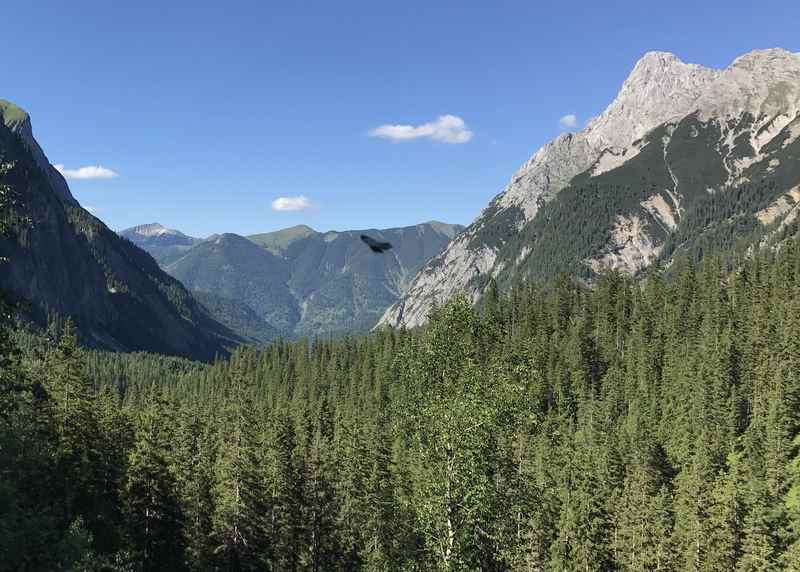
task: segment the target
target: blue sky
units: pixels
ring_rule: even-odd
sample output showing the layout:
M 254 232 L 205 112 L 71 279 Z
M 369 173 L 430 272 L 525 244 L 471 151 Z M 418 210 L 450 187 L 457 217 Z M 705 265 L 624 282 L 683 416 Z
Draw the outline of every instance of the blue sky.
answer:
M 102 166 L 118 176 L 69 180 L 74 195 L 116 230 L 153 220 L 200 237 L 215 232 L 256 233 L 306 222 L 318 230 L 402 226 L 433 219 L 466 224 L 504 187 L 515 170 L 541 145 L 560 133 L 560 117 L 575 114 L 578 127 L 609 104 L 638 58 L 648 50 L 670 50 L 683 60 L 721 68 L 746 51 L 774 46 L 800 52 L 800 2 L 787 1 L 551 2 L 489 0 L 317 1 L 254 2 L 25 0 L 6 3 L 0 45 L 5 67 L 0 98 L 10 99 L 31 113 L 35 134 L 51 161 L 79 174 L 82 167 Z M 302 210 L 273 210 L 273 201 L 281 197 L 302 199 L 278 203 L 285 208 L 311 206 Z

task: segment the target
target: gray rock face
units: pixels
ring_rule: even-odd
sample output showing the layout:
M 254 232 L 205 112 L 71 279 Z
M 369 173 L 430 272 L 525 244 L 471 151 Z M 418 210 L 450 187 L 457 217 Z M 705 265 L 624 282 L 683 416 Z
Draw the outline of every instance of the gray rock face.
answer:
M 681 62 L 675 55 L 663 52 L 648 52 L 636 65 L 615 99 L 601 115 L 595 118 L 581 132 L 563 134 L 537 151 L 513 176 L 504 191 L 492 200 L 476 220 L 439 255 L 430 261 L 413 280 L 405 296 L 385 312 L 379 323 L 410 327 L 423 325 L 431 308 L 462 292 L 475 301 L 480 297 L 488 277 L 510 272 L 525 259 L 532 245 L 518 244 L 516 237 L 536 216 L 540 209 L 567 187 L 579 175 L 599 177 L 631 161 L 643 150 L 645 137 L 655 129 L 694 114 L 701 121 L 717 120 L 723 129 L 718 147 L 729 154 L 725 163 L 731 183 L 747 168 L 759 160 L 759 151 L 796 119 L 800 105 L 800 55 L 778 49 L 751 52 L 737 59 L 726 69 L 718 70 Z M 628 252 L 621 267 L 641 269 L 658 257 L 657 245 L 639 235 L 636 253 Z M 652 197 L 651 209 L 658 207 L 664 215 L 680 217 L 680 196 L 675 192 L 676 182 L 665 199 Z M 734 153 L 734 140 L 742 131 L 741 117 L 755 118 L 746 128 L 754 153 Z M 641 220 L 628 219 L 618 222 L 616 231 L 609 229 L 609 234 L 618 238 L 642 231 Z M 500 253 L 511 242 L 515 243 L 516 255 Z M 662 201 L 671 203 L 674 214 L 664 210 Z M 612 267 L 619 261 L 605 259 Z

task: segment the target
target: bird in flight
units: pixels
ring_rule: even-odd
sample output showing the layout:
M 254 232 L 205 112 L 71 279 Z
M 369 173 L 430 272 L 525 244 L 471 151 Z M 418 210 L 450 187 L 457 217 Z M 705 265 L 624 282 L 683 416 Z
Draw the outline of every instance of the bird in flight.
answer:
M 363 242 L 368 245 L 371 250 L 376 253 L 382 253 L 387 250 L 392 248 L 391 243 L 387 242 L 383 242 L 377 241 L 369 236 L 361 234 L 360 237 Z

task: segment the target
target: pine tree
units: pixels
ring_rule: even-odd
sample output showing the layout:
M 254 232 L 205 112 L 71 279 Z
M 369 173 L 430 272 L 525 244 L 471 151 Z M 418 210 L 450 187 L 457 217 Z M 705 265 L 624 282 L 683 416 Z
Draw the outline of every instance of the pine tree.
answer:
M 252 381 L 245 375 L 248 365 L 243 354 L 233 356 L 230 368 L 225 403 L 218 430 L 219 448 L 214 470 L 215 479 L 214 492 L 214 511 L 212 519 L 212 537 L 215 544 L 214 554 L 219 567 L 232 571 L 260 570 L 264 565 L 264 558 L 267 547 L 267 536 L 264 519 L 265 515 L 265 496 L 258 468 L 258 433 L 257 418 L 253 404 Z
M 177 482 L 168 465 L 170 435 L 165 431 L 168 406 L 159 395 L 154 395 L 139 419 L 134 446 L 129 455 L 127 477 L 125 484 L 125 496 L 129 535 L 144 571 L 168 570 L 181 570 L 185 568 L 185 551 L 184 516 L 181 509 L 177 491 Z
M 214 484 L 214 468 L 216 453 L 214 428 L 211 416 L 194 404 L 185 403 L 179 412 L 174 456 L 176 479 L 181 500 L 182 509 L 185 515 L 185 524 L 188 557 L 196 570 L 211 568 L 213 546 L 209 542 L 212 532 L 212 516 L 214 512 L 213 488 Z
M 61 477 L 58 484 L 64 499 L 63 508 L 63 522 L 70 525 L 80 515 L 93 537 L 103 538 L 106 533 L 102 507 L 103 501 L 101 490 L 114 495 L 107 487 L 103 456 L 104 438 L 98 419 L 95 388 L 86 374 L 85 352 L 78 344 L 77 336 L 73 323 L 67 319 L 54 350 L 45 353 L 42 368 L 36 373 L 45 379 L 44 387 L 51 398 L 47 401 L 49 409 L 47 414 L 58 437 L 57 465 L 55 470 Z
M 99 448 L 99 461 L 96 467 L 97 473 L 93 476 L 96 511 L 96 516 L 92 521 L 93 546 L 99 554 L 115 553 L 123 546 L 123 515 L 121 493 L 128 468 L 126 460 L 127 453 L 132 447 L 134 433 L 129 417 L 121 408 L 119 399 L 109 386 L 103 386 L 99 391 L 95 400 L 95 410 L 100 438 Z
M 676 570 L 691 571 L 703 570 L 706 562 L 706 552 L 709 547 L 709 526 L 708 511 L 711 504 L 709 490 L 712 470 L 702 434 L 697 441 L 691 463 L 683 467 L 675 480 L 675 498 L 674 502 L 675 520 L 672 541 L 676 557 Z
M 743 477 L 741 473 L 741 453 L 732 453 L 728 456 L 726 470 L 719 474 L 712 489 L 708 511 L 709 519 L 709 537 L 705 568 L 710 571 L 721 571 L 734 570 L 741 555 L 743 516 L 744 509 L 742 488 L 744 484 Z
M 303 495 L 304 485 L 301 472 L 296 465 L 294 457 L 296 444 L 294 427 L 287 415 L 279 415 L 271 421 L 273 426 L 266 444 L 267 450 L 264 479 L 268 501 L 267 532 L 271 545 L 271 557 L 273 568 L 290 571 L 297 570 L 300 564 L 303 532 L 302 514 L 304 503 Z
M 786 543 L 787 547 L 784 553 L 780 556 L 780 560 L 787 572 L 800 572 L 800 433 L 795 438 L 793 443 L 796 453 L 789 466 L 790 487 L 785 497 L 784 502 L 788 518 Z
M 612 559 L 608 534 L 611 523 L 602 497 L 598 492 L 600 482 L 592 466 L 596 459 L 598 451 L 590 436 L 585 435 L 583 431 L 578 431 L 575 436 L 573 458 L 569 460 L 568 479 L 563 485 L 563 496 L 561 510 L 557 526 L 558 534 L 553 544 L 551 558 L 548 564 L 548 570 L 579 571 L 606 571 L 612 564 Z
M 646 463 L 639 462 L 629 467 L 623 490 L 619 498 L 615 517 L 616 523 L 616 532 L 612 540 L 614 559 L 622 570 L 645 572 L 670 569 L 670 548 L 668 543 L 671 526 L 671 500 L 668 490 L 657 472 Z
M 322 411 L 305 461 L 302 466 L 303 477 L 301 481 L 304 486 L 302 494 L 302 504 L 304 527 L 303 543 L 308 545 L 308 554 L 304 569 L 319 571 L 338 569 L 360 569 L 359 555 L 355 554 L 352 547 L 358 544 L 343 540 L 348 531 L 337 519 L 338 505 L 334 487 L 341 470 L 333 454 L 325 411 Z M 295 492 L 295 504 L 299 500 Z M 365 526 L 363 520 L 359 526 Z

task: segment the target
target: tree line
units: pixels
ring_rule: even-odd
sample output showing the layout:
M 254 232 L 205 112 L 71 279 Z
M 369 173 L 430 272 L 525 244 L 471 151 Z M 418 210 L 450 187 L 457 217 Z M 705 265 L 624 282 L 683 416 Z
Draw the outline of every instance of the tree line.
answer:
M 4 305 L 0 330 L 0 562 L 1 570 L 264 570 L 287 571 L 372 570 L 601 571 L 800 571 L 800 241 L 794 239 L 731 270 L 712 258 L 665 279 L 656 271 L 637 282 L 610 272 L 590 288 L 563 276 L 543 286 L 520 284 L 503 295 L 492 285 L 478 309 L 459 298 L 434 311 L 428 327 L 410 332 L 387 329 L 368 336 L 329 340 L 276 341 L 263 349 L 239 348 L 230 359 L 206 365 L 152 354 L 111 354 L 82 348 L 70 321 L 36 335 L 19 328 Z

